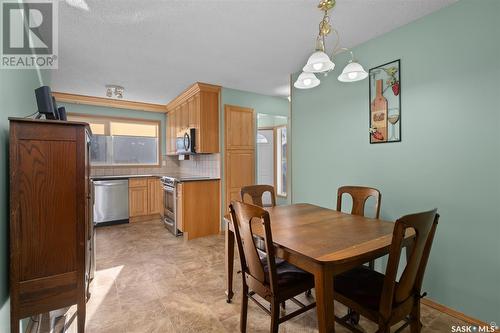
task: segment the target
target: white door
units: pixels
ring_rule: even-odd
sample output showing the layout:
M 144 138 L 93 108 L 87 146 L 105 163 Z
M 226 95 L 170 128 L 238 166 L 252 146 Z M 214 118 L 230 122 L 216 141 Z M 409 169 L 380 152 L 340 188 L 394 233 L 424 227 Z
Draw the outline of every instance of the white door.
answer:
M 259 129 L 257 135 L 257 149 L 258 153 L 257 162 L 257 184 L 265 184 L 274 186 L 274 130 L 270 129 Z M 265 192 L 263 199 L 263 204 L 267 205 L 271 204 L 271 200 L 270 196 L 268 192 Z

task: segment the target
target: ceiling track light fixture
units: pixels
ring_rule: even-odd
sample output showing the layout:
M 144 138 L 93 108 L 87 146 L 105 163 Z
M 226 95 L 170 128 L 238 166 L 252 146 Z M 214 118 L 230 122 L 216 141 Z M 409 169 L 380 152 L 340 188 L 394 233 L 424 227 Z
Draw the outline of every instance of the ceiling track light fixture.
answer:
M 339 47 L 340 39 L 338 32 L 330 23 L 329 11 L 335 7 L 336 0 L 321 0 L 318 7 L 323 13 L 323 18 L 319 24 L 319 31 L 316 40 L 316 46 L 315 51 L 309 58 L 301 73 L 294 84 L 294 87 L 301 89 L 308 89 L 313 88 L 319 85 L 320 81 L 315 74 L 324 73 L 325 76 L 336 67 L 332 60 L 334 56 L 343 51 L 349 51 L 351 55 L 350 61 L 344 68 L 342 72 L 337 79 L 342 82 L 353 82 L 362 80 L 366 78 L 368 74 L 355 58 L 353 53 L 350 49 Z M 330 57 L 325 51 L 326 37 L 333 32 L 337 38 Z
M 106 95 L 108 98 L 112 98 L 113 96 L 113 94 L 116 98 L 121 99 L 123 98 L 124 90 L 125 90 L 122 86 L 112 85 L 107 85 L 105 86 L 106 90 Z

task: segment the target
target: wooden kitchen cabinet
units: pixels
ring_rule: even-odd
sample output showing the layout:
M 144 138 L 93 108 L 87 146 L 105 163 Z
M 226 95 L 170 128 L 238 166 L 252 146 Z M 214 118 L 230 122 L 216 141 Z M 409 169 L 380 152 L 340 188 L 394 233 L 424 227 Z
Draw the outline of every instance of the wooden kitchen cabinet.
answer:
M 131 222 L 137 221 L 137 220 L 157 217 L 161 215 L 163 202 L 163 191 L 162 191 L 160 179 L 156 177 L 143 177 L 139 178 L 129 178 L 129 217 Z
M 188 128 L 189 128 L 189 115 L 188 102 L 184 102 L 186 103 L 181 104 L 180 109 L 180 115 L 181 113 L 180 120 L 180 130 L 182 130 Z
M 130 178 L 129 181 L 129 186 L 130 188 L 141 187 L 146 187 L 147 185 L 147 178 L 145 177 L 139 177 L 135 178 Z
M 130 218 L 148 215 L 148 190 L 147 186 L 145 187 L 129 187 L 129 214 Z
M 220 151 L 219 146 L 219 106 L 220 86 L 211 85 L 202 83 L 196 83 L 170 102 L 167 106 L 167 155 L 175 155 L 175 141 L 179 132 L 191 128 L 196 128 L 196 146 L 195 148 L 197 153 L 217 153 Z
M 178 133 L 181 128 L 181 121 L 182 123 L 181 114 L 181 109 L 182 108 L 178 107 L 167 114 L 167 120 L 167 155 L 176 155 L 176 140 Z
M 224 106 L 224 126 L 225 130 L 224 139 L 224 145 L 225 149 L 224 156 L 224 163 L 225 192 L 224 215 L 229 214 L 229 203 L 233 200 L 240 200 L 240 189 L 244 186 L 255 184 L 255 154 L 256 156 L 255 145 L 256 141 L 255 136 L 255 130 L 254 109 L 228 105 Z
M 182 231 L 188 240 L 195 238 L 218 234 L 220 230 L 220 180 L 199 180 L 197 181 L 188 181 L 177 184 L 177 219 L 178 229 Z
M 179 133 L 179 132 L 182 128 L 182 110 L 180 106 L 175 109 L 175 125 L 174 142 L 175 145 L 175 140 Z
M 149 178 L 147 182 L 148 186 L 148 214 L 152 215 L 155 214 L 162 214 L 163 198 L 163 191 L 161 186 L 161 182 L 159 178 Z
M 195 95 L 195 96 L 189 99 L 188 101 L 189 121 L 189 127 L 195 128 L 199 127 L 199 103 L 200 97 L 199 95 Z
M 176 142 L 171 139 L 174 137 L 173 131 L 174 129 L 174 112 L 170 112 L 167 116 L 167 139 L 166 143 L 167 149 L 167 155 L 172 155 L 172 154 L 174 150 L 174 143 Z
M 166 143 L 166 153 L 169 154 L 173 151 L 173 146 L 172 148 L 173 141 L 169 140 L 169 138 L 173 137 L 172 132 L 172 125 L 171 127 L 172 122 L 171 117 L 172 119 L 173 113 L 170 114 L 166 116 L 166 140 L 165 145 Z

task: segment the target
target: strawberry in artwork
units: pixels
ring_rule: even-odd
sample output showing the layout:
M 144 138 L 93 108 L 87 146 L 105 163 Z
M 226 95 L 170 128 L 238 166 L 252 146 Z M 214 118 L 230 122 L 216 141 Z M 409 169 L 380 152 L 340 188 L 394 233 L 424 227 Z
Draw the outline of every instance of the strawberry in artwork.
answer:
M 383 69 L 387 74 L 389 77 L 389 79 L 387 79 L 387 85 L 391 87 L 393 92 L 395 96 L 398 96 L 400 92 L 400 82 L 396 79 L 396 75 L 398 71 L 397 67 L 393 66 L 394 67 L 387 68 L 383 68 Z
M 380 141 L 384 140 L 384 137 L 382 133 L 378 131 L 374 131 L 376 132 L 372 133 L 372 137 L 373 135 L 374 139 L 378 140 L 382 140 Z
M 369 130 L 370 134 L 374 139 L 382 141 L 384 140 L 384 138 L 383 134 L 374 127 L 371 127 Z
M 395 96 L 398 96 L 400 91 L 400 85 L 399 81 L 395 81 L 392 85 L 392 90 Z

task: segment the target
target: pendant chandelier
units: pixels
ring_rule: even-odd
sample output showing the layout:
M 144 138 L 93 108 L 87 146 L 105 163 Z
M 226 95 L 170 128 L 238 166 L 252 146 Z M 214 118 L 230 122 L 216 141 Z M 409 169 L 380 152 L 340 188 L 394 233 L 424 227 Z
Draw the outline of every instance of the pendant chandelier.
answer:
M 360 64 L 356 60 L 352 51 L 346 48 L 339 47 L 339 35 L 336 29 L 334 29 L 330 23 L 329 11 L 335 7 L 336 0 L 322 0 L 317 7 L 324 13 L 323 18 L 319 25 L 319 32 L 316 41 L 316 47 L 315 51 L 309 58 L 301 73 L 294 84 L 294 87 L 301 89 L 308 89 L 313 88 L 319 85 L 320 81 L 315 74 L 324 73 L 325 76 L 335 68 L 335 64 L 330 60 L 337 54 L 342 51 L 349 51 L 351 55 L 350 61 L 344 68 L 342 72 L 337 79 L 342 82 L 353 82 L 363 80 L 369 75 Z M 330 58 L 325 51 L 326 37 L 333 32 L 337 38 Z

